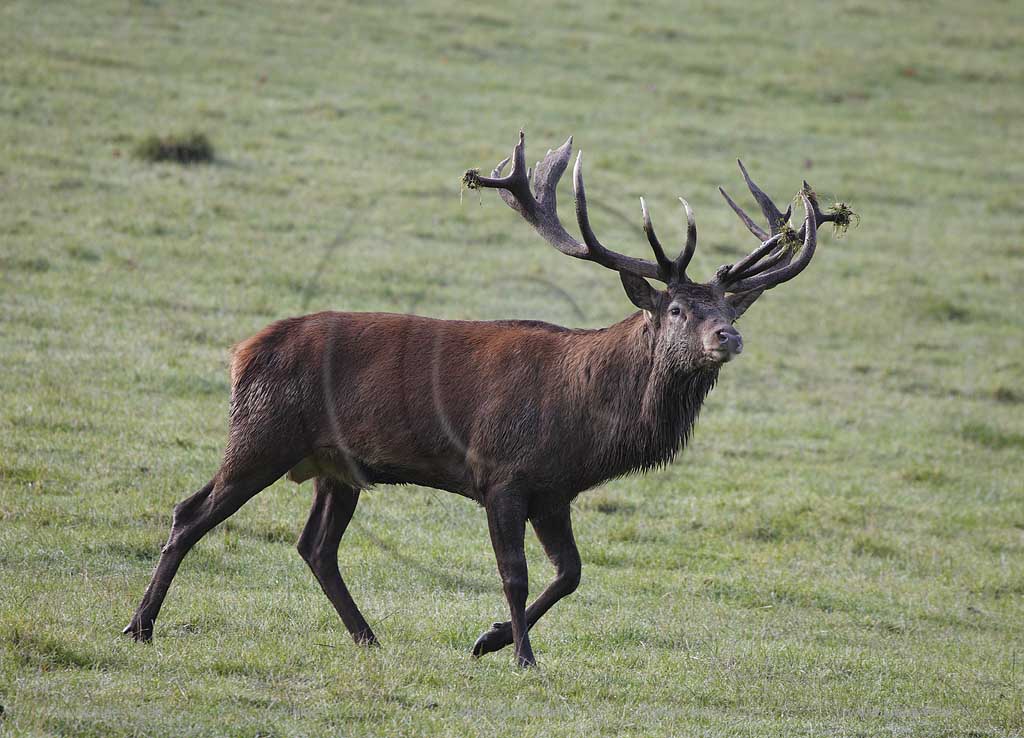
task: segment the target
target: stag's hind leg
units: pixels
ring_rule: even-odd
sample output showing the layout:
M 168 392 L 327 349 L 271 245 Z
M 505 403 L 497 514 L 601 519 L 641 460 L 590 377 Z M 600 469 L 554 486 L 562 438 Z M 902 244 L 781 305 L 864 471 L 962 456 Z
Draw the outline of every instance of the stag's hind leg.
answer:
M 308 520 L 297 544 L 298 551 L 307 563 L 355 641 L 360 644 L 375 645 L 378 641 L 351 596 L 340 574 L 337 555 L 340 541 L 354 513 L 360 494 L 359 490 L 328 477 L 321 476 L 315 479 L 315 497 Z
M 130 622 L 122 631 L 140 641 L 151 641 L 154 624 L 171 583 L 183 559 L 191 549 L 205 534 L 234 513 L 256 494 L 279 478 L 291 464 L 260 464 L 240 468 L 226 464 L 221 467 L 214 479 L 196 493 L 175 506 L 170 536 L 162 550 L 159 561 L 141 602 Z
M 538 538 L 556 571 L 556 577 L 526 610 L 527 627 L 531 628 L 553 605 L 576 590 L 580 581 L 581 562 L 572 531 L 570 510 L 568 506 L 554 514 L 531 521 Z M 514 641 L 511 621 L 495 623 L 476 640 L 472 652 L 475 657 L 504 648 Z

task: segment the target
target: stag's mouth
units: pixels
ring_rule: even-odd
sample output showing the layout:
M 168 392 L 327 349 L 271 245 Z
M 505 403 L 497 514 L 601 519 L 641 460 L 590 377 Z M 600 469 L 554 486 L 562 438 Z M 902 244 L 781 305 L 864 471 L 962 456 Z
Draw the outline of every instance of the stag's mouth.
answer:
M 712 349 L 708 349 L 705 354 L 710 361 L 715 364 L 722 364 L 730 362 L 743 351 L 743 347 L 742 338 L 735 341 L 731 341 Z
M 715 365 L 718 365 L 730 362 L 740 352 L 732 352 L 724 348 L 719 348 L 707 351 L 705 355 L 709 362 Z

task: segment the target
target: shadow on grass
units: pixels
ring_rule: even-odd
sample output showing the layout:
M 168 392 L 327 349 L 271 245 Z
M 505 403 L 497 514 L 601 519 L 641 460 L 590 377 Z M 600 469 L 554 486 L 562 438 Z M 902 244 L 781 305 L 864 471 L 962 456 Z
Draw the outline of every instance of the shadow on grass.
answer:
M 12 648 L 14 657 L 21 665 L 42 669 L 77 669 L 112 668 L 118 666 L 117 662 L 108 655 L 99 655 L 79 650 L 73 646 L 49 635 L 42 635 L 28 632 L 17 626 L 11 626 L 6 631 L 3 638 Z

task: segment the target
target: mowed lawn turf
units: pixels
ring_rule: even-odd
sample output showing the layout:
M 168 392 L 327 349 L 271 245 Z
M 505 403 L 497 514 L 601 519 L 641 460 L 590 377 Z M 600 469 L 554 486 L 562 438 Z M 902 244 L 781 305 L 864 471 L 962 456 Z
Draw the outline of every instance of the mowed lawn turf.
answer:
M 797 735 L 1004 736 L 1024 733 L 1024 310 L 1023 6 L 1012 2 L 754 4 L 726 3 L 373 3 L 4 2 L 0 13 L 0 732 L 5 735 Z M 506 157 L 523 126 L 531 161 L 572 134 L 586 152 L 588 192 L 595 231 L 614 249 L 648 257 L 636 198 L 645 194 L 663 242 L 682 244 L 681 194 L 694 206 L 701 237 L 691 273 L 703 279 L 757 245 L 715 191 L 719 184 L 756 212 L 733 160 L 739 155 L 764 190 L 785 203 L 807 178 L 825 203 L 846 200 L 863 218 L 842 240 L 823 227 L 816 258 L 799 278 L 763 296 L 740 322 L 747 350 L 723 371 L 688 449 L 670 468 L 613 482 L 576 500 L 574 521 L 584 563 L 582 589 L 551 611 L 532 632 L 540 669 L 516 670 L 510 649 L 473 661 L 468 650 L 480 631 L 507 614 L 480 507 L 428 488 L 382 487 L 365 494 L 341 548 L 342 572 L 384 648 L 357 649 L 293 546 L 311 503 L 311 486 L 277 482 L 199 544 L 184 562 L 148 647 L 121 636 L 154 566 L 175 504 L 215 472 L 226 435 L 229 347 L 274 319 L 324 309 L 402 311 L 447 318 L 530 318 L 583 327 L 605 326 L 633 312 L 614 273 L 555 253 L 491 192 L 460 194 L 460 174 Z M 205 134 L 215 151 L 211 164 L 152 163 L 133 154 L 150 136 Z M 532 534 L 528 534 L 532 594 L 553 575 Z M 563 221 L 573 223 L 569 181 L 562 182 Z

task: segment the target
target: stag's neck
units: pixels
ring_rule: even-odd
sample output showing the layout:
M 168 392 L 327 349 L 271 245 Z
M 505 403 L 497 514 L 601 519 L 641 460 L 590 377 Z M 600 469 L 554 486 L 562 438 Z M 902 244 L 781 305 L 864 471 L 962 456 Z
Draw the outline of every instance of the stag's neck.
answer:
M 662 352 L 656 350 L 654 329 L 641 311 L 612 326 L 583 336 L 567 358 L 567 369 L 578 378 L 571 385 L 579 388 L 581 396 L 576 399 L 588 417 L 580 419 L 594 430 L 589 434 L 591 461 L 605 479 L 666 464 L 685 446 L 704 400 L 717 380 L 718 368 L 685 370 L 669 366 Z

